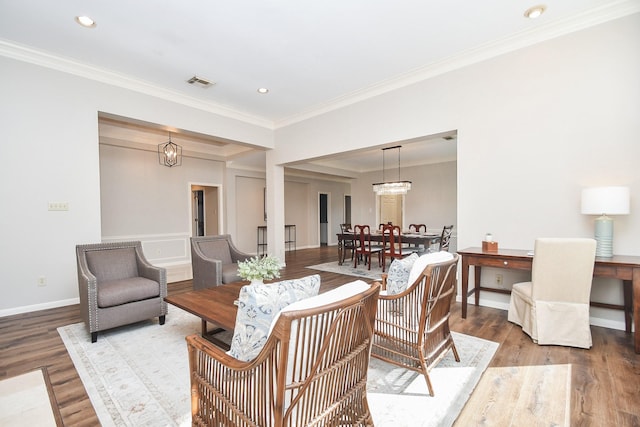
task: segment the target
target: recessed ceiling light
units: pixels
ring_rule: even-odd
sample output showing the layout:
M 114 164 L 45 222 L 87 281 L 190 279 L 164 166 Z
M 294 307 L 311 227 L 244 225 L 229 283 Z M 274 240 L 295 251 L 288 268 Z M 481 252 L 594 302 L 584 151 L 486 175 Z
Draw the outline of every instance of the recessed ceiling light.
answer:
M 88 28 L 93 28 L 97 25 L 95 21 L 91 18 L 87 16 L 75 16 L 75 21 L 82 26 Z
M 543 14 L 546 9 L 546 5 L 538 5 L 530 8 L 525 11 L 524 15 L 526 18 L 533 19 L 537 18 L 541 15 Z
M 269 89 L 265 88 L 261 88 L 257 89 L 257 92 L 261 94 L 267 94 L 269 91 Z

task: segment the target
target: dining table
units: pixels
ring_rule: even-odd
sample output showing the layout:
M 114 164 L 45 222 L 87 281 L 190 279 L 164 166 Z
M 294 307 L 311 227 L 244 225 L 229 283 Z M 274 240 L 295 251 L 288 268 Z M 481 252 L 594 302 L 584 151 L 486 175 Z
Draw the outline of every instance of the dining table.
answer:
M 402 244 L 407 244 L 413 246 L 421 246 L 427 249 L 433 244 L 439 243 L 441 235 L 432 233 L 418 233 L 404 232 L 400 235 Z M 344 241 L 353 240 L 356 235 L 352 232 L 345 232 L 343 233 L 337 233 L 338 243 L 338 264 L 342 265 L 344 246 Z M 381 243 L 383 240 L 383 234 L 380 232 L 372 232 L 369 239 L 373 242 L 377 242 Z

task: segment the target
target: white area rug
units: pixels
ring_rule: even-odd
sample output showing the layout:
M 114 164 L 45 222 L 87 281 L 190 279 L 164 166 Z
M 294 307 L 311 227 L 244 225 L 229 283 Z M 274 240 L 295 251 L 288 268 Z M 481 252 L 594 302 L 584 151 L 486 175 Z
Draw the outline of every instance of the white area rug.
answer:
M 374 358 L 371 359 L 368 386 L 368 399 L 375 426 L 413 427 L 440 426 L 451 426 L 464 406 L 491 360 L 498 347 L 497 343 L 466 335 L 452 332 L 461 361 L 456 363 L 451 350 L 430 373 L 435 396 L 430 397 L 424 376 L 414 372 L 392 366 Z
M 47 387 L 42 369 L 38 369 L 24 374 L 9 378 L 0 381 L 0 426 L 38 426 L 42 427 L 51 426 L 56 427 L 56 419 L 51 405 Z
M 372 280 L 381 281 L 382 268 L 377 266 L 377 258 L 372 263 L 371 270 L 367 270 L 367 265 L 360 263 L 357 268 L 353 268 L 353 261 L 346 260 L 342 265 L 338 265 L 337 261 L 314 265 L 305 267 L 311 269 L 328 272 L 336 273 L 353 276 L 367 278 Z
M 57 328 L 80 376 L 103 426 L 190 426 L 190 391 L 187 350 L 184 336 L 200 332 L 200 320 L 194 316 L 170 305 L 166 325 L 159 326 L 156 319 L 98 334 L 98 342 L 92 344 L 83 323 Z M 449 354 L 431 373 L 436 396 L 428 396 L 424 378 L 412 372 L 372 359 L 369 384 L 369 401 L 376 426 L 444 426 L 452 424 L 490 361 L 498 345 L 492 342 L 456 333 L 454 339 L 462 360 L 457 364 Z

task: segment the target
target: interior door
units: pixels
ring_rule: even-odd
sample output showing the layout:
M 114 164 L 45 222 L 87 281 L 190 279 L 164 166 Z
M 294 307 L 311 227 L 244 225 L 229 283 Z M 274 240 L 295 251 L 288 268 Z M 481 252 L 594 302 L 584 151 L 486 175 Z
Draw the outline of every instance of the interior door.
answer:
M 205 224 L 204 219 L 204 190 L 193 190 L 193 221 L 194 219 L 193 234 L 195 236 L 204 236 L 204 228 Z
M 319 204 L 320 240 L 320 246 L 328 246 L 328 195 L 325 193 L 319 193 Z
M 403 230 L 403 207 L 404 195 L 379 195 L 379 223 L 387 223 L 391 222 L 393 225 L 397 225 Z

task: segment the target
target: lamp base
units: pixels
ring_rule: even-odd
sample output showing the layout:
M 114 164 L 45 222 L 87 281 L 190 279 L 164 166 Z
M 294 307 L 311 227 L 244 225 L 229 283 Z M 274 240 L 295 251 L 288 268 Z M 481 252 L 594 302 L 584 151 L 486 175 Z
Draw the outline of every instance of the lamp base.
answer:
M 613 255 L 613 222 L 612 218 L 602 215 L 595 220 L 595 239 L 597 243 L 596 252 L 596 257 L 611 258 Z

